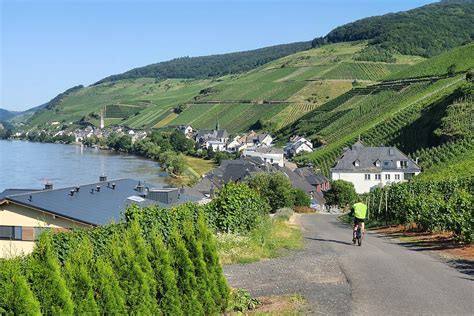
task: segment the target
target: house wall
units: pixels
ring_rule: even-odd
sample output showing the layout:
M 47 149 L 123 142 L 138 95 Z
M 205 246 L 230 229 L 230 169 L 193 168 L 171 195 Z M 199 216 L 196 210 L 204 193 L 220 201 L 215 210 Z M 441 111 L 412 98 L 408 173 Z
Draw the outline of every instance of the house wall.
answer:
M 404 175 L 403 171 L 398 172 L 394 171 L 388 172 L 373 173 L 367 172 L 368 173 L 357 172 L 331 172 L 331 180 L 344 180 L 353 183 L 356 191 L 359 194 L 365 193 L 369 192 L 377 187 L 382 187 L 388 184 L 401 182 L 405 182 Z M 365 177 L 366 174 L 370 174 L 370 180 L 366 180 Z M 376 180 L 376 175 L 380 174 L 381 178 L 380 180 Z M 386 175 L 390 175 L 390 179 L 386 179 Z M 398 175 L 400 179 L 396 179 L 396 175 Z
M 0 205 L 0 225 L 5 226 L 37 227 L 50 228 L 68 228 L 91 227 L 88 225 L 82 224 L 58 217 L 54 217 L 50 214 L 38 211 L 13 203 L 4 203 Z M 0 258 L 4 258 L 17 255 L 30 253 L 33 249 L 34 245 L 34 241 L 26 240 L 8 240 L 0 239 Z
M 244 156 L 261 157 L 265 162 L 273 164 L 277 164 L 282 167 L 284 166 L 284 161 L 283 154 L 282 154 L 260 153 L 255 151 L 249 151 L 245 150 L 243 153 Z
M 313 150 L 313 148 L 308 145 L 309 144 L 304 143 L 303 144 L 296 148 L 295 153 L 296 154 L 300 153 L 301 152 L 312 152 Z

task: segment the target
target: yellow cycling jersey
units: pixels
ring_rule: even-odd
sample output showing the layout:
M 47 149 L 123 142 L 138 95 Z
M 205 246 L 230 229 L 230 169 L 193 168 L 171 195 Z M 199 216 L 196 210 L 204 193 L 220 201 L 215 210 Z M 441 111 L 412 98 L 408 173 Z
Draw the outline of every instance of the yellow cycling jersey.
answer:
M 354 210 L 354 214 L 356 218 L 363 219 L 365 219 L 367 214 L 367 205 L 361 202 L 357 202 L 359 203 L 356 203 L 352 206 Z

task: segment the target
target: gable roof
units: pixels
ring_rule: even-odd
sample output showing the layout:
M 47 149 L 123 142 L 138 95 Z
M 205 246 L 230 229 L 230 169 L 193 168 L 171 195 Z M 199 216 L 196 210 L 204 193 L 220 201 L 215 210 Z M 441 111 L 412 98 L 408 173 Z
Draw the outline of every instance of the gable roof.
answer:
M 421 168 L 411 159 L 395 147 L 365 147 L 362 142 L 358 141 L 350 148 L 346 150 L 342 156 L 331 170 L 332 171 L 370 172 L 393 171 L 416 172 L 421 171 Z M 406 168 L 397 168 L 397 161 L 406 161 Z M 375 164 L 380 160 L 380 165 Z M 358 164 L 355 163 L 357 160 Z
M 198 198 L 184 194 L 180 195 L 178 201 L 174 203 L 168 204 L 146 198 L 141 193 L 136 190 L 139 181 L 130 179 L 121 179 L 116 181 L 101 182 L 79 186 L 79 191 L 71 195 L 71 192 L 77 187 L 72 187 L 50 190 L 45 190 L 5 196 L 4 200 L 25 206 L 34 209 L 47 212 L 56 215 L 75 221 L 91 225 L 104 225 L 114 221 L 120 221 L 122 216 L 122 212 L 133 203 L 142 206 L 154 205 L 165 208 L 179 204 L 185 201 L 194 201 Z M 113 189 L 112 183 L 116 183 Z M 100 186 L 99 192 L 96 190 Z

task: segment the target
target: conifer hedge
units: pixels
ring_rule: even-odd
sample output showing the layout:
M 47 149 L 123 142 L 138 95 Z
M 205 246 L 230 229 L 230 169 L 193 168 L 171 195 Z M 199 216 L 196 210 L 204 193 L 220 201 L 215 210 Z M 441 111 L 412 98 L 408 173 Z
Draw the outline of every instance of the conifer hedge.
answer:
M 226 310 L 229 289 L 218 259 L 214 237 L 208 226 L 202 207 L 189 203 L 170 209 L 132 207 L 125 212 L 123 222 L 92 229 L 53 234 L 46 232 L 42 234 L 32 254 L 21 258 L 0 260 L 0 314 L 67 315 L 79 314 L 96 315 L 110 314 L 177 315 L 214 315 Z

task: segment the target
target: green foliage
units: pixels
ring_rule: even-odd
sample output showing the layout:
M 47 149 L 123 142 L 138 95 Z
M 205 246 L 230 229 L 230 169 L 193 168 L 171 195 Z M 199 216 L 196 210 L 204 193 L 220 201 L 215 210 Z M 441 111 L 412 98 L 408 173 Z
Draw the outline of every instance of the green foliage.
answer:
M 164 315 L 183 315 L 184 312 L 181 308 L 181 303 L 179 300 L 179 291 L 177 285 L 176 275 L 173 269 L 170 254 L 168 249 L 165 245 L 160 234 L 155 228 L 152 232 L 150 243 L 151 249 L 149 256 L 150 262 L 154 271 L 157 284 L 156 286 L 157 290 L 157 297 L 160 309 Z
M 354 56 L 354 60 L 361 61 L 381 62 L 394 63 L 396 62 L 396 59 L 391 52 L 383 49 L 379 46 L 368 46 L 360 52 Z
M 68 288 L 72 295 L 75 306 L 75 312 L 79 314 L 99 315 L 100 311 L 94 297 L 94 282 L 92 276 L 93 263 L 92 252 L 93 254 L 92 246 L 89 240 L 85 237 L 77 246 L 74 252 L 71 253 L 64 265 L 64 269 L 63 274 Z
M 49 233 L 46 232 L 41 234 L 40 238 L 36 245 L 35 249 L 28 262 L 28 279 L 33 292 L 41 305 L 41 310 L 42 314 L 53 314 L 72 315 L 74 310 L 74 305 L 71 294 L 61 273 L 60 265 L 52 246 L 51 237 Z
M 177 285 L 182 297 L 181 302 L 183 310 L 193 315 L 203 314 L 203 308 L 198 296 L 197 282 L 195 272 L 195 266 L 190 257 L 190 255 L 185 243 L 178 231 L 176 226 L 171 233 L 170 240 L 172 260 L 172 263 L 177 274 Z
M 440 129 L 435 132 L 445 140 L 454 141 L 462 139 L 469 139 L 474 138 L 474 100 L 472 95 L 466 95 L 447 107 L 446 116 L 442 118 Z
M 41 315 L 40 306 L 38 301 L 31 290 L 27 280 L 21 270 L 22 263 L 21 259 L 13 259 L 9 260 L 0 260 L 0 314 L 5 315 Z
M 107 313 L 115 315 L 119 315 L 126 314 L 127 310 L 125 293 L 120 286 L 117 275 L 107 257 L 101 256 L 95 260 L 95 272 L 94 274 L 95 280 L 96 300 L 102 313 Z
M 293 197 L 294 203 L 293 203 L 295 207 L 304 206 L 309 207 L 311 203 L 311 200 L 309 196 L 306 192 L 301 189 L 298 188 L 293 190 Z
M 110 246 L 110 255 L 112 264 L 119 278 L 120 286 L 124 291 L 126 299 L 128 310 L 143 314 L 153 314 L 158 312 L 158 308 L 156 298 L 156 281 L 154 277 L 154 273 L 150 263 L 148 260 L 149 248 L 142 236 L 141 229 L 137 221 L 132 221 L 122 236 L 115 235 Z
M 216 197 L 211 202 L 206 205 L 206 214 L 210 223 L 219 231 L 226 232 L 242 233 L 244 234 L 250 232 L 256 227 L 263 216 L 268 212 L 270 208 L 266 201 L 254 190 L 247 185 L 242 183 L 229 183 L 218 192 Z
M 122 74 L 110 76 L 99 81 L 96 84 L 126 79 L 146 77 L 157 78 L 205 78 L 243 72 L 257 67 L 275 59 L 292 54 L 296 52 L 305 50 L 311 47 L 310 42 L 299 42 L 295 43 L 272 46 L 259 49 L 233 53 L 198 57 L 183 57 L 138 68 L 133 69 Z
M 182 132 L 178 131 L 174 131 L 170 136 L 169 140 L 170 144 L 176 152 L 187 153 L 192 153 L 194 149 L 195 144 L 193 140 L 186 138 L 186 137 Z
M 229 300 L 229 305 L 227 310 L 233 312 L 247 313 L 249 310 L 253 310 L 257 308 L 261 304 L 259 300 L 252 297 L 247 290 L 238 288 L 239 289 L 232 289 Z
M 338 205 L 342 207 L 346 207 L 353 204 L 357 200 L 357 196 L 353 183 L 342 180 L 336 180 L 331 182 L 331 188 L 324 194 L 327 204 L 332 205 Z
M 462 241 L 471 242 L 474 237 L 474 184 L 473 179 L 465 178 L 456 180 L 448 179 L 437 181 L 416 181 L 394 184 L 382 189 L 378 188 L 369 194 L 369 216 L 371 220 L 383 220 L 397 224 L 417 224 L 422 230 L 433 231 L 452 231 L 456 238 Z M 388 213 L 385 212 L 385 206 L 379 209 L 377 205 L 383 205 L 385 202 L 388 207 Z
M 314 48 L 324 44 L 363 40 L 369 40 L 369 47 L 374 47 L 391 52 L 396 52 L 407 55 L 417 55 L 429 57 L 439 54 L 449 49 L 463 44 L 472 39 L 471 27 L 474 22 L 474 4 L 469 2 L 463 3 L 452 3 L 443 2 L 432 4 L 404 12 L 394 13 L 366 18 L 335 28 L 324 37 L 314 39 L 312 43 Z M 374 48 L 368 48 L 366 52 L 371 53 Z
M 185 161 L 182 155 L 171 151 L 170 151 L 162 153 L 159 157 L 159 161 L 161 169 L 171 174 L 178 175 L 182 174 L 184 172 L 185 166 Z
M 293 187 L 290 181 L 283 173 L 277 172 L 273 173 L 259 173 L 247 180 L 249 187 L 257 191 L 262 197 L 268 201 L 272 211 L 276 210 L 283 207 L 290 207 L 294 206 L 294 199 L 293 195 L 294 191 Z

